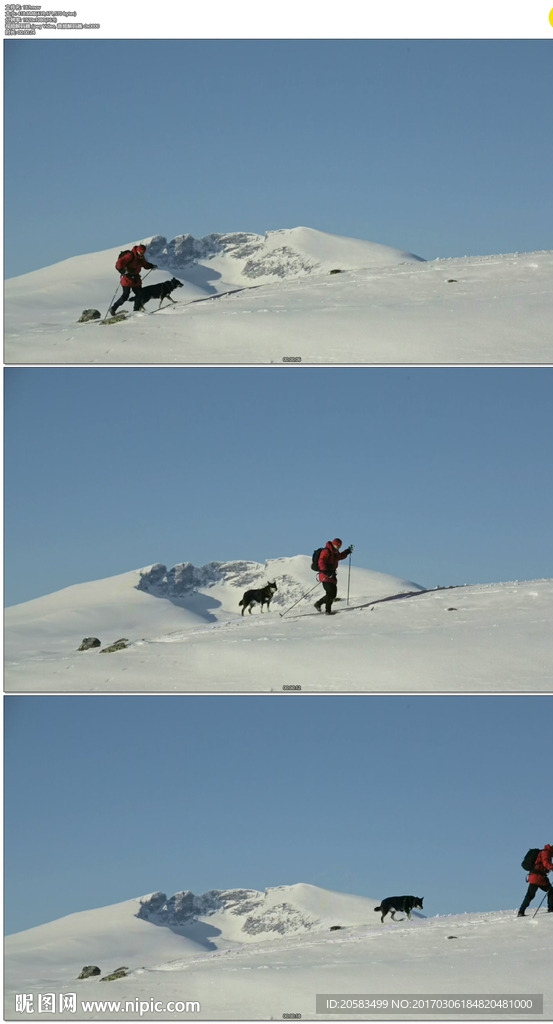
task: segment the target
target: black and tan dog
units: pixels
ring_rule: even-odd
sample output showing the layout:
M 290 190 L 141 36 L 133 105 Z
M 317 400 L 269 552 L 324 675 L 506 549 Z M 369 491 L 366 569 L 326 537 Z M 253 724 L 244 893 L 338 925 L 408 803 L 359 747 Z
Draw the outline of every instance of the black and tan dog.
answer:
M 268 611 L 274 593 L 277 589 L 276 582 L 269 582 L 264 588 L 248 590 L 238 604 L 242 606 L 242 616 L 247 607 L 250 614 L 251 614 L 253 604 L 260 603 L 262 613 L 263 609 L 263 605 L 267 604 Z
M 375 912 L 381 912 L 381 923 L 389 912 L 393 920 L 395 920 L 395 912 L 404 912 L 409 920 L 410 919 L 412 910 L 416 908 L 423 909 L 423 898 L 411 896 L 400 896 L 398 897 L 389 897 L 383 900 L 380 905 L 374 908 Z
M 145 303 L 155 298 L 159 298 L 159 303 L 158 307 L 160 309 L 163 299 L 167 298 L 174 304 L 175 300 L 171 298 L 171 294 L 176 288 L 182 287 L 182 283 L 174 277 L 170 280 L 153 284 L 142 286 L 134 298 L 141 301 L 139 309 L 143 309 Z

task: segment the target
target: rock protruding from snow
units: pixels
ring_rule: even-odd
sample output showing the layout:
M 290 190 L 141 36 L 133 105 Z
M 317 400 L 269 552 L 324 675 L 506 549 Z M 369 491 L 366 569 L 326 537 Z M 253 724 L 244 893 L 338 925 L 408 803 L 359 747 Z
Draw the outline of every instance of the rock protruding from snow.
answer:
M 77 980 L 84 980 L 101 974 L 101 970 L 98 966 L 94 965 L 89 965 L 83 967 L 80 974 L 78 976 Z
M 276 888 L 262 892 L 244 889 L 212 890 L 198 896 L 190 891 L 182 891 L 169 898 L 160 891 L 142 899 L 137 916 L 142 919 L 160 925 L 176 928 L 223 913 L 243 918 L 240 929 L 246 937 L 268 933 L 284 934 L 309 930 L 319 922 L 316 916 L 304 911 L 286 900 L 275 899 Z
M 85 309 L 79 318 L 77 322 L 81 323 L 85 322 L 89 322 L 101 318 L 101 314 L 99 310 L 95 309 Z
M 177 564 L 169 570 L 165 565 L 158 563 L 147 569 L 141 571 L 137 589 L 162 597 L 182 597 L 194 591 L 211 587 L 222 582 L 245 588 L 259 581 L 264 568 L 257 562 L 233 561 L 231 562 L 212 562 L 198 568 L 189 562 Z
M 86 651 L 91 649 L 96 648 L 101 646 L 101 642 L 99 638 L 95 637 L 85 637 L 78 648 L 78 651 Z
M 385 245 L 337 236 L 303 227 L 270 231 L 263 235 L 247 232 L 213 233 L 198 240 L 189 234 L 179 235 L 169 241 L 163 235 L 156 235 L 148 243 L 148 257 L 174 274 L 185 277 L 194 265 L 228 267 L 228 273 L 223 275 L 229 280 L 237 280 L 237 274 L 245 284 L 303 277 L 313 274 L 336 272 L 336 268 L 343 269 L 377 266 L 392 266 L 404 262 L 424 262 L 423 258 Z

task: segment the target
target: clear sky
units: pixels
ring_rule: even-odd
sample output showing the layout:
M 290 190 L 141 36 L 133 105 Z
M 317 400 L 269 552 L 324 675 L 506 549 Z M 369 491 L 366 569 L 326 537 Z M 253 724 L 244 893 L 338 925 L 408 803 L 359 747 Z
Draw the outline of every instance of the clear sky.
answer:
M 277 39 L 80 39 L 8 39 L 5 43 L 5 271 L 8 278 L 80 254 L 122 245 L 154 234 L 203 236 L 213 232 L 249 231 L 258 233 L 301 225 L 411 251 L 426 258 L 547 249 L 551 247 L 553 138 L 550 130 L 553 71 L 550 39 Z
M 161 889 L 169 895 L 187 888 L 199 894 L 212 888 L 258 888 L 303 882 L 378 899 L 404 891 L 424 897 L 428 915 L 515 908 L 527 889 L 520 861 L 529 847 L 553 842 L 546 791 L 551 772 L 550 734 L 553 697 L 256 697 L 178 697 L 7 697 L 5 719 L 5 908 L 7 932 L 17 931 L 81 910 L 108 905 Z
M 301 368 L 28 368 L 5 369 L 5 602 L 12 605 L 84 581 L 108 577 L 157 562 L 203 564 L 238 559 L 262 562 L 270 558 L 309 553 L 335 535 L 355 545 L 353 564 L 428 586 L 553 577 L 553 368 Z

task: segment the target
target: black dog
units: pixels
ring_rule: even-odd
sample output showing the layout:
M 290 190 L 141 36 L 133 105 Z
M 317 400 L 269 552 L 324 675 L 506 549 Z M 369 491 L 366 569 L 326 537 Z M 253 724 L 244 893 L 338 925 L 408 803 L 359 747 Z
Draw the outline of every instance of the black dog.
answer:
M 383 922 L 386 915 L 390 913 L 393 920 L 395 920 L 395 912 L 404 912 L 409 920 L 411 916 L 411 911 L 415 908 L 423 908 L 423 898 L 411 896 L 401 896 L 399 897 L 389 897 L 381 901 L 381 905 L 374 908 L 375 912 L 380 910 L 381 914 L 381 922 Z
M 172 279 L 154 284 L 143 286 L 138 292 L 135 299 L 139 299 L 141 303 L 140 309 L 143 309 L 145 303 L 154 298 L 159 298 L 159 304 L 158 308 L 160 308 L 164 298 L 169 299 L 174 304 L 175 300 L 171 298 L 171 292 L 177 288 L 182 286 L 182 282 L 173 277 Z
M 263 610 L 263 606 L 266 602 L 268 610 L 274 593 L 277 589 L 276 582 L 269 582 L 266 586 L 260 589 L 252 590 L 247 591 L 239 603 L 239 605 L 243 605 L 242 612 L 243 616 L 247 607 L 250 614 L 251 614 L 253 604 L 257 603 L 261 603 L 261 613 Z

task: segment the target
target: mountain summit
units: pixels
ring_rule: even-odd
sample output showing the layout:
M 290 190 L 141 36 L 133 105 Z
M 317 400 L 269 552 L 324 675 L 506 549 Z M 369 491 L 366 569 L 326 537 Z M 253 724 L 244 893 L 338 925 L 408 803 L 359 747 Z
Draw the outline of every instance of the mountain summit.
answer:
M 189 234 L 178 235 L 170 241 L 160 234 L 148 240 L 147 257 L 178 277 L 198 284 L 202 281 L 205 288 L 209 281 L 213 290 L 219 290 L 222 281 L 241 286 L 253 285 L 323 273 L 360 268 L 379 268 L 395 266 L 401 263 L 424 262 L 422 257 L 384 245 L 329 234 L 307 227 L 270 231 L 263 235 L 245 232 L 214 234 L 198 239 Z
M 161 891 L 142 898 L 136 917 L 178 932 L 182 929 L 189 935 L 190 927 L 199 923 L 213 925 L 213 934 L 218 933 L 222 940 L 249 941 L 309 931 L 328 931 L 332 926 L 360 924 L 375 925 L 372 911 L 377 901 L 328 891 L 309 884 L 301 883 L 293 885 L 272 887 L 263 892 L 249 889 L 211 890 L 199 896 L 189 891 L 182 891 L 169 898 Z

